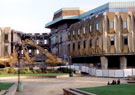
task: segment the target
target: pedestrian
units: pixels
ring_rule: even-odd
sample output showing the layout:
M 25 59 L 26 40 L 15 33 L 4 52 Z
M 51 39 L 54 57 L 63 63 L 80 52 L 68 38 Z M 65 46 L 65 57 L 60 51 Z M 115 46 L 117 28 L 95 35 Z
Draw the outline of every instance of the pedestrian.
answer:
M 120 79 L 118 79 L 117 82 L 118 86 L 120 83 Z
M 111 85 L 109 81 L 108 81 L 107 85 Z

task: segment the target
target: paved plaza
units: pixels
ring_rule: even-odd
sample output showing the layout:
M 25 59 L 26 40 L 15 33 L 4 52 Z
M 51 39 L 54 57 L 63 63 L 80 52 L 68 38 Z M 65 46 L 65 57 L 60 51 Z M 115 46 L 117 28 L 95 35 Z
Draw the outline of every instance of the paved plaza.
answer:
M 86 76 L 84 77 L 77 77 L 61 78 L 46 78 L 40 79 L 42 78 L 38 79 L 21 79 L 21 82 L 23 82 L 24 86 L 23 92 L 17 92 L 16 95 L 63 95 L 63 90 L 61 89 L 66 88 L 74 88 L 89 87 L 102 86 L 106 85 L 109 80 L 110 82 L 116 78 L 103 78 Z M 1 79 L 0 81 L 17 82 L 17 79 L 5 79 L 7 80 Z M 125 83 L 127 82 L 123 79 L 121 79 L 121 83 Z

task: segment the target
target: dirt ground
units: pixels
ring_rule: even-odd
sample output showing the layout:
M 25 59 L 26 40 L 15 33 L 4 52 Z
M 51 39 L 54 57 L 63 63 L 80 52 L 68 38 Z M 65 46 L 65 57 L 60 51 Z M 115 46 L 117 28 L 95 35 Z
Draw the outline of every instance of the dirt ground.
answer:
M 110 82 L 116 78 L 104 78 L 94 77 L 86 76 L 84 77 L 77 77 L 61 78 L 46 78 L 40 79 L 42 78 L 38 79 L 21 79 L 22 84 L 23 82 L 24 87 L 23 92 L 17 92 L 16 95 L 63 95 L 63 88 L 76 88 L 89 87 L 102 86 L 106 85 L 109 80 Z M 17 79 L 5 79 L 7 80 L 3 79 L 5 80 L 0 80 L 0 81 L 17 82 Z M 123 79 L 121 79 L 121 83 L 125 83 L 127 82 Z

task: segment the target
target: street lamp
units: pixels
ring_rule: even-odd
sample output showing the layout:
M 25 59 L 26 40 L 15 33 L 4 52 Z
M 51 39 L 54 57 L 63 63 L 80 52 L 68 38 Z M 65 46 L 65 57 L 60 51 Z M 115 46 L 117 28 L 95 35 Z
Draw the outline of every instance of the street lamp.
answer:
M 73 75 L 71 68 L 71 65 L 72 61 L 71 63 L 72 58 L 73 57 L 69 56 L 69 60 L 70 66 L 70 70 L 69 74 L 71 78 Z
M 20 57 L 21 53 L 21 47 L 18 43 L 16 46 L 16 49 L 18 54 L 17 59 L 18 57 L 18 89 L 16 90 L 21 91 L 23 90 L 23 85 L 20 81 L 20 59 L 21 55 Z

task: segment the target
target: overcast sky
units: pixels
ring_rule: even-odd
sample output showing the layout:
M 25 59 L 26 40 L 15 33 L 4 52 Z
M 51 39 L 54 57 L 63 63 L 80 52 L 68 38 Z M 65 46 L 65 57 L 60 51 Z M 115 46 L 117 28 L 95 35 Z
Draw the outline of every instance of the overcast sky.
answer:
M 13 29 L 27 33 L 43 33 L 51 31 L 49 29 L 44 28 L 46 23 L 50 22 L 51 21 L 53 17 L 53 13 L 61 8 L 66 7 L 80 7 L 80 8 L 85 10 L 89 10 L 104 4 L 108 2 L 119 1 L 130 1 L 128 0 L 0 0 L 0 27 L 10 27 Z

